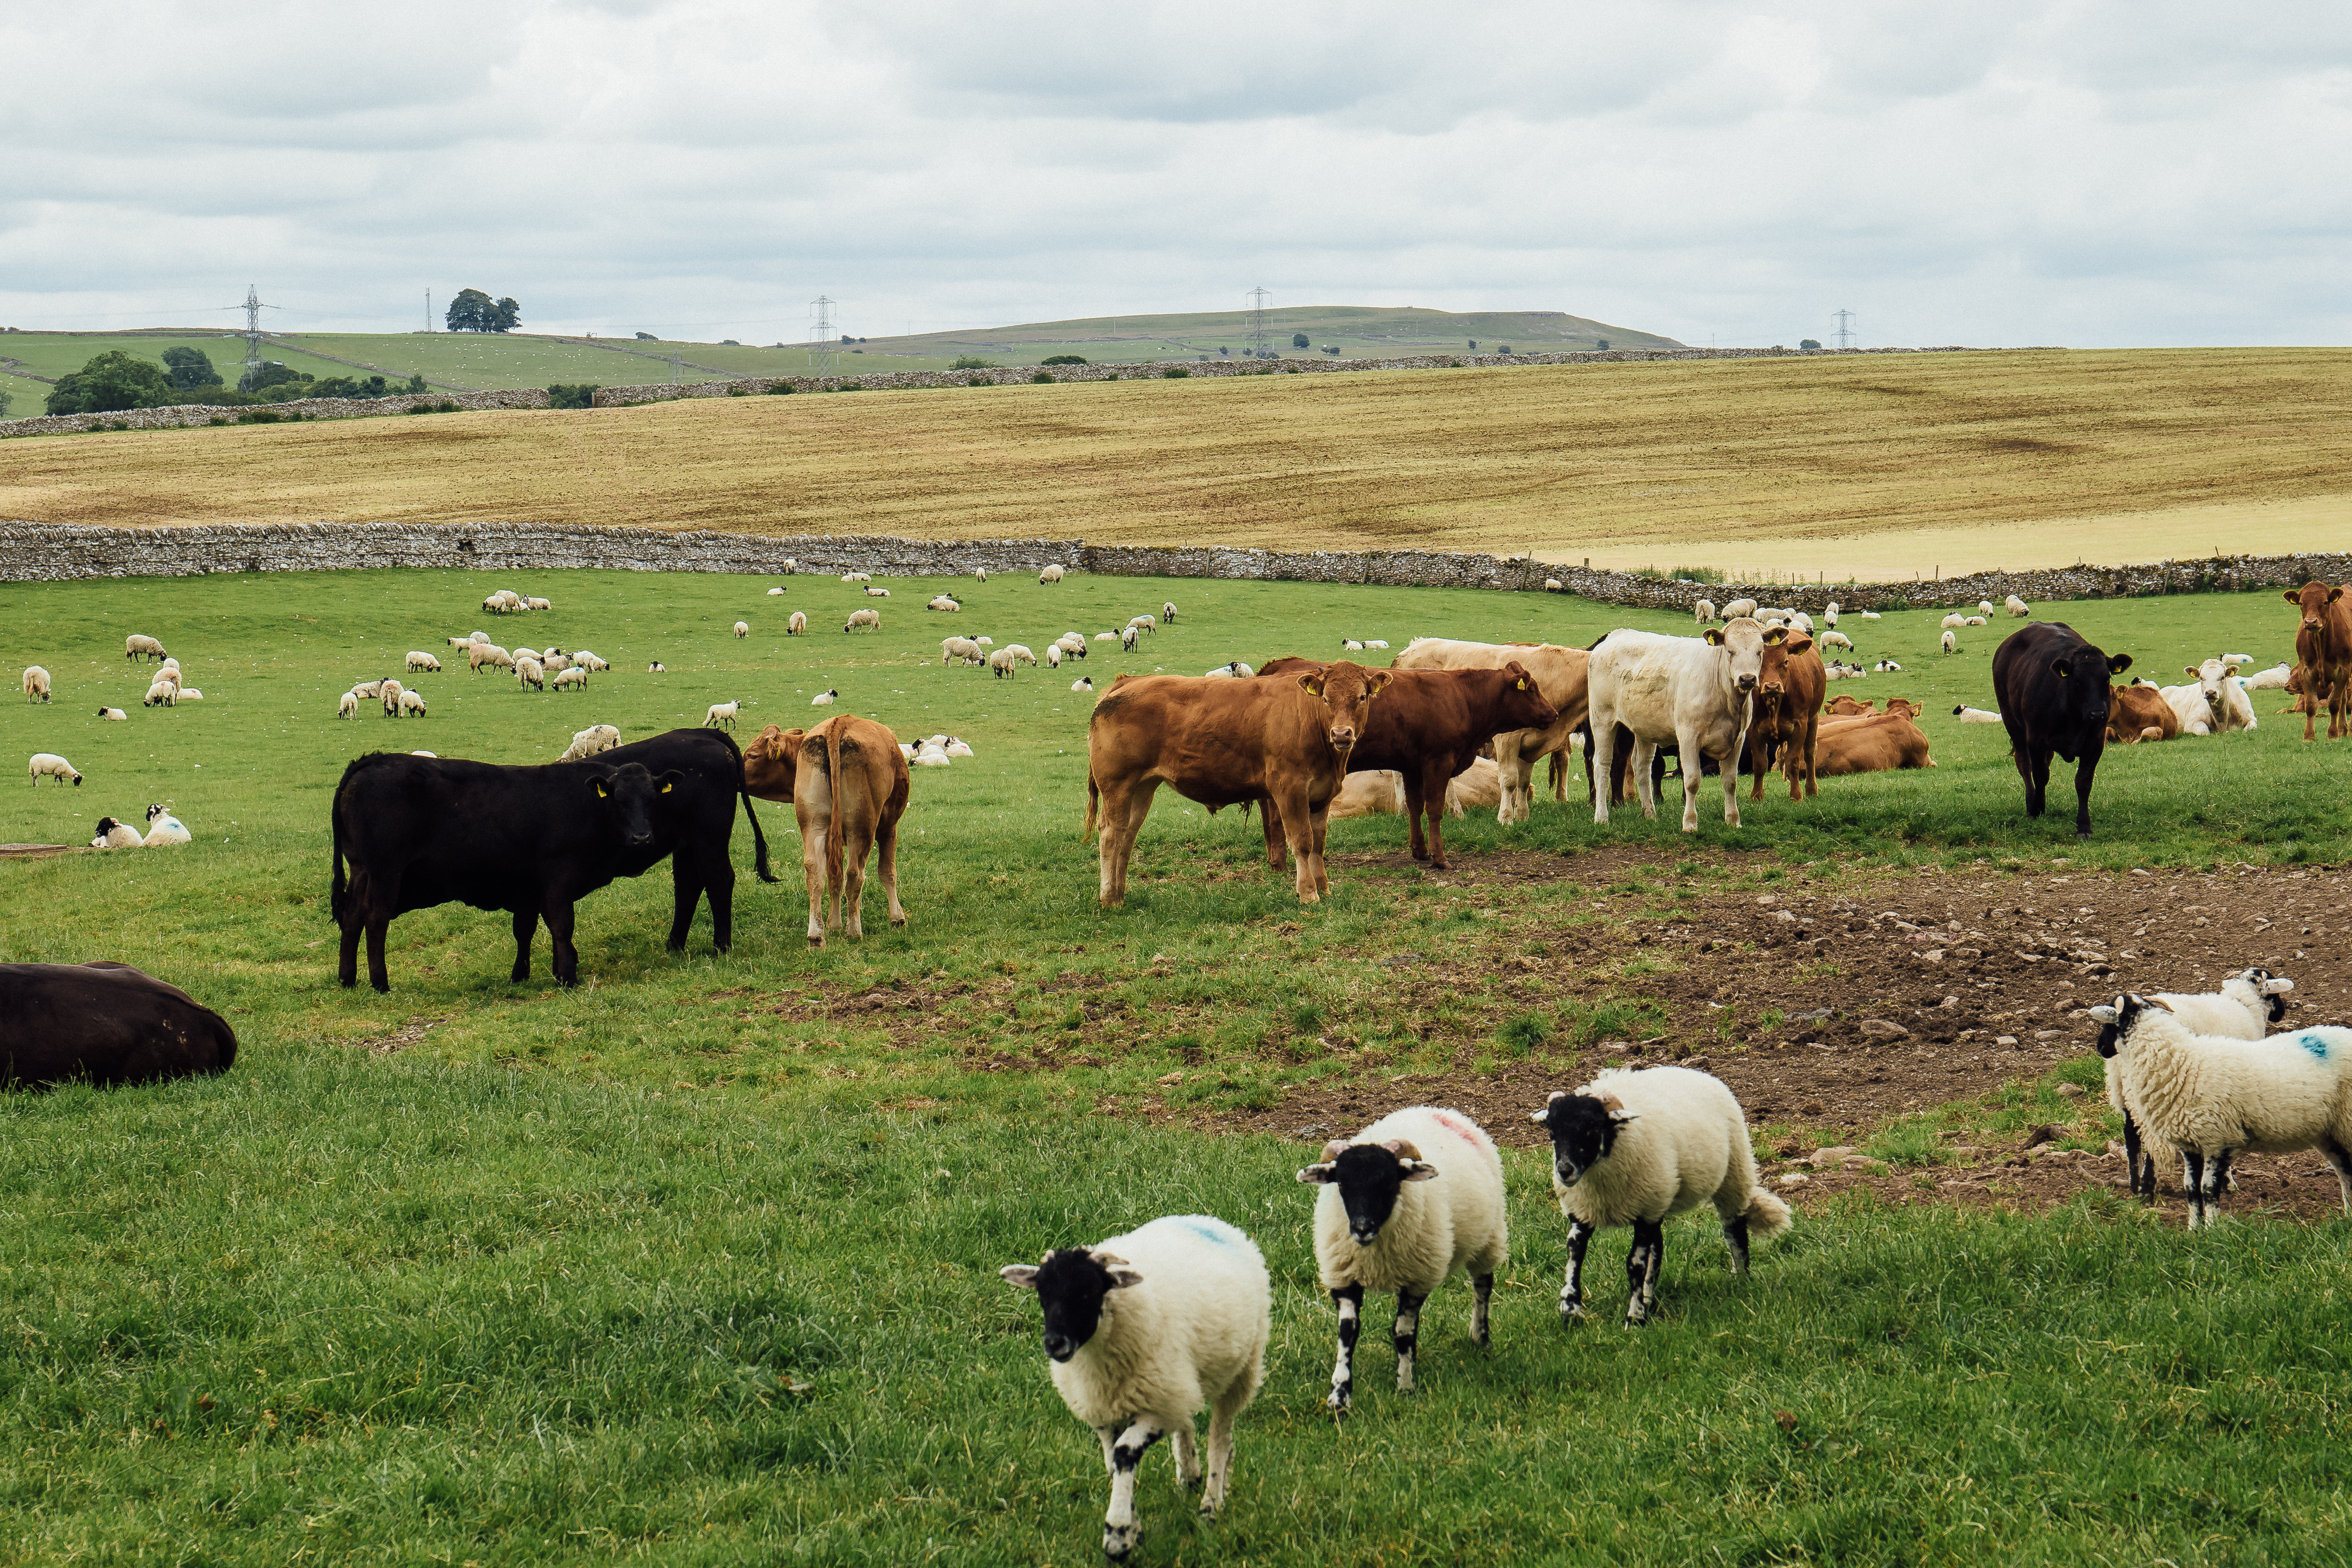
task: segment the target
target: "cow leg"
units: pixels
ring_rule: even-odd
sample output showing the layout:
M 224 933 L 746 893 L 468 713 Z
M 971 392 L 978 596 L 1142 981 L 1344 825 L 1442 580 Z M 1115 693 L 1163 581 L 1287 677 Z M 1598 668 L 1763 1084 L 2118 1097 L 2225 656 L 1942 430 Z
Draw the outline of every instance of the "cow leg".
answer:
M 1422 818 L 1424 796 L 1424 785 L 1421 774 L 1416 771 L 1403 775 L 1404 809 L 1409 829 L 1409 846 L 1412 858 L 1418 861 L 1428 861 L 1432 856 L 1429 842 L 1424 837 Z M 1430 826 L 1433 837 L 1437 825 L 1433 816 Z M 1443 869 L 1442 858 L 1436 864 Z M 1504 798 L 1507 804 L 1507 791 Z
M 2075 785 L 2078 800 L 2078 808 L 2075 826 L 2078 838 L 2087 840 L 2093 836 L 2089 805 L 2099 753 L 2096 749 L 2085 751 L 2077 765 Z
M 685 949 L 697 906 L 700 901 L 701 883 L 687 850 L 682 847 L 672 855 L 674 906 L 673 922 L 666 942 L 667 952 L 677 952 Z
M 1817 797 L 1817 748 L 1819 716 L 1817 711 L 1806 717 L 1802 741 L 1805 794 L 1809 798 Z M 1792 799 L 1794 780 L 1792 775 Z
M 810 948 L 822 950 L 826 944 L 828 887 L 826 858 L 830 824 L 830 810 L 810 812 L 803 823 L 802 833 L 804 880 L 808 900 L 808 913 L 804 937 Z M 1108 843 L 1108 821 L 1105 821 L 1103 840 Z
M 1101 873 L 1100 903 L 1107 908 L 1122 904 L 1127 893 L 1127 876 L 1130 856 L 1160 781 L 1150 777 L 1103 791 L 1103 826 L 1098 839 Z
M 1268 866 L 1273 871 L 1281 872 L 1286 868 L 1287 863 L 1285 849 L 1285 833 L 1280 813 L 1268 796 L 1260 796 L 1257 800 Z
M 1417 791 L 1411 787 L 1415 781 L 1409 780 L 1408 814 L 1426 811 L 1429 861 L 1433 870 L 1449 868 L 1441 836 L 1448 776 L 1445 771 L 1452 760 L 1450 756 L 1445 760 L 1425 763 L 1417 782 Z M 1527 820 L 1529 779 L 1522 778 L 1518 820 Z M 1421 836 L 1418 816 L 1414 818 L 1416 839 Z M 1498 738 L 1498 756 L 1502 746 Z
M 1533 759 L 1523 756 L 1520 733 L 1512 732 L 1493 736 L 1501 796 L 1497 813 L 1498 825 L 1506 826 L 1527 821 L 1531 814 Z M 1443 789 L 1437 796 L 1442 809 Z
M 1587 750 L 1588 785 L 1594 809 L 1593 820 L 1598 825 L 1606 825 L 1614 791 L 1615 727 L 1613 710 L 1604 711 L 1596 707 L 1591 714 L 1591 739 Z
M 872 850 L 871 823 L 861 818 L 845 825 L 842 887 L 840 893 L 844 924 L 848 938 L 863 941 L 862 903 L 868 859 Z
M 907 916 L 899 900 L 897 885 L 896 858 L 898 822 L 896 818 L 887 816 L 877 826 L 875 840 L 878 850 L 877 872 L 887 899 L 889 922 L 894 928 L 907 924 Z
M 551 937 L 552 972 L 559 984 L 568 987 L 577 984 L 578 953 L 573 941 L 574 910 L 572 902 L 566 899 L 551 899 L 543 911 Z
M 380 993 L 389 993 L 388 973 L 385 961 L 385 942 L 391 917 L 386 916 L 371 916 L 366 924 L 370 984 Z
M 715 951 L 722 954 L 731 951 L 732 895 L 736 880 L 735 870 L 722 845 L 711 857 L 699 879 L 709 900 Z
M 1320 863 L 1315 847 L 1313 816 L 1304 787 L 1294 787 L 1278 803 L 1291 852 L 1297 863 L 1295 885 L 1301 903 L 1319 902 Z
M 357 959 L 359 944 L 365 922 L 355 914 L 344 921 L 341 926 L 338 973 L 339 984 L 345 988 L 354 987 L 357 978 Z
M 1653 776 L 1653 763 L 1659 759 L 1656 745 L 1636 737 L 1630 749 L 1629 772 L 1633 776 L 1636 794 L 1646 819 L 1655 820 L 1661 791 L 1661 782 Z
M 1312 839 L 1316 859 L 1316 876 L 1318 893 L 1328 896 L 1330 885 L 1328 871 L 1327 844 L 1328 840 L 1328 801 L 1314 811 L 1312 827 Z
M 512 925 L 516 944 L 516 955 L 510 973 L 510 980 L 518 984 L 529 979 L 530 969 L 530 948 L 538 927 L 540 917 L 537 910 L 527 908 L 512 911 Z

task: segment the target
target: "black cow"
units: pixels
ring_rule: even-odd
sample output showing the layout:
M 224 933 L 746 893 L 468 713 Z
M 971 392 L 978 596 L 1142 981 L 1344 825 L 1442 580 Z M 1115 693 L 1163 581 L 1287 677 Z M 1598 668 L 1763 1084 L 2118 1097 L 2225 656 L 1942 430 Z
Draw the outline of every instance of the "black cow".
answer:
M 2012 757 L 2024 783 L 2029 817 L 2043 815 L 2052 755 L 2077 763 L 2075 784 L 2078 801 L 2076 833 L 2085 840 L 2091 836 L 2089 803 L 2095 771 L 2104 749 L 2110 704 L 2109 679 L 2131 667 L 2129 655 L 2107 656 L 2063 624 L 2034 622 L 2004 638 L 1994 655 L 1992 671 L 1995 699 L 2012 744 Z
M 730 853 L 736 800 L 741 795 L 755 839 L 758 877 L 773 883 L 763 837 L 743 788 L 741 754 L 732 738 L 710 730 L 678 730 L 577 762 L 516 767 L 398 753 L 363 755 L 349 764 L 334 797 L 332 913 L 341 931 L 339 979 L 354 985 L 359 936 L 367 933 L 371 984 L 388 991 L 383 947 L 387 925 L 399 914 L 451 901 L 512 912 L 517 951 L 512 980 L 528 978 L 531 941 L 542 915 L 551 931 L 554 976 L 567 986 L 577 981 L 572 905 L 617 878 L 640 876 L 667 856 L 672 859 L 676 900 L 668 949 L 682 950 L 699 899 L 709 894 L 717 951 L 730 950 L 734 873 Z
M 0 1082 L 37 1087 L 83 1077 L 100 1087 L 222 1072 L 232 1065 L 238 1041 L 226 1020 L 180 990 L 122 963 L 102 961 L 82 965 L 36 963 L 0 964 Z

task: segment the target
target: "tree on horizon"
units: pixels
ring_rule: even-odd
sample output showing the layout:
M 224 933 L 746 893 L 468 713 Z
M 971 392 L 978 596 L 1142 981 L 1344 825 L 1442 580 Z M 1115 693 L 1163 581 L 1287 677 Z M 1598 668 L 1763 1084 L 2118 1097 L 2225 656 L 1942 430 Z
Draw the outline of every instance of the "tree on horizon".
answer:
M 468 288 L 461 290 L 452 299 L 444 318 L 450 331 L 506 332 L 520 325 L 520 306 L 511 296 L 494 300 L 482 290 Z

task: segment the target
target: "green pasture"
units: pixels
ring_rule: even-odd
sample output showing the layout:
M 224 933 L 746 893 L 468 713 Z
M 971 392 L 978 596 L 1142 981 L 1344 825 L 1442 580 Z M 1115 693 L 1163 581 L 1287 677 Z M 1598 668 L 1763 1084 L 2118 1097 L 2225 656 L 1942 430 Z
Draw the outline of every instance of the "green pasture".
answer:
M 1175 626 L 1077 667 L 1096 679 L 1426 635 L 1588 642 L 1610 626 L 1688 624 L 1556 596 L 1202 581 L 892 581 L 887 604 L 830 578 L 451 571 L 148 578 L 0 586 L 0 659 L 53 671 L 52 706 L 0 697 L 0 758 L 62 752 L 87 781 L 0 788 L 0 841 L 68 843 L 165 800 L 196 834 L 187 847 L 0 861 L 0 959 L 133 962 L 223 1010 L 244 1041 L 235 1071 L 202 1084 L 1 1098 L 0 1562 L 548 1561 L 1070 1563 L 1094 1561 L 1105 1488 L 1093 1439 L 1058 1407 L 1034 1342 L 1034 1304 L 992 1278 L 997 1265 L 1187 1207 L 1223 1214 L 1261 1238 L 1279 1284 L 1276 1350 L 1223 1524 L 1192 1523 L 1156 1456 L 1146 1468 L 1144 1562 L 2340 1562 L 2347 1553 L 2344 1225 L 2244 1224 L 2189 1238 L 2095 1199 L 2046 1218 L 1822 1207 L 1735 1284 L 1706 1226 L 1673 1227 L 1663 1324 L 1643 1334 L 1553 1324 L 1562 1235 L 1538 1163 L 1510 1154 L 1517 1240 L 1491 1361 L 1473 1356 L 1451 1291 L 1424 1332 L 1423 1393 L 1407 1407 L 1382 1393 L 1386 1351 L 1368 1356 L 1358 1417 L 1336 1435 L 1318 1412 L 1329 1361 L 1292 1144 L 1188 1131 L 1190 1113 L 1271 1104 L 1286 1083 L 1530 1058 L 1569 1083 L 1584 1050 L 1646 1006 L 1637 967 L 1576 1005 L 1530 1005 L 1499 961 L 1706 889 L 1832 880 L 1874 864 L 2009 868 L 2352 859 L 2344 744 L 2307 746 L 2263 692 L 2257 733 L 2110 751 L 2084 847 L 2063 814 L 2029 826 L 1999 728 L 1956 724 L 1954 702 L 1986 703 L 1996 623 L 1942 658 L 1935 611 L 1844 622 L 1862 656 L 1909 666 L 1852 689 L 1921 699 L 1939 767 L 1768 794 L 1727 831 L 1710 780 L 1696 844 L 1681 837 L 1672 789 L 1657 823 L 1540 800 L 1530 826 L 1446 825 L 1463 874 L 1511 849 L 1559 853 L 1560 879 L 1503 887 L 1412 868 L 1395 818 L 1333 825 L 1334 897 L 1307 911 L 1263 866 L 1256 824 L 1160 795 L 1125 910 L 1099 911 L 1082 816 L 1087 698 L 1065 671 L 941 668 L 938 638 L 975 634 L 1034 647 L 1178 603 Z M 828 688 L 904 735 L 960 734 L 978 756 L 917 774 L 900 859 L 909 927 L 810 953 L 789 814 L 759 806 L 782 885 L 756 884 L 740 826 L 736 948 L 667 955 L 664 873 L 596 893 L 581 909 L 582 986 L 509 983 L 506 918 L 452 906 L 394 924 L 389 997 L 334 984 L 326 816 L 342 763 L 368 749 L 541 762 L 594 721 L 642 738 L 740 698 L 744 726 L 804 723 Z M 2038 606 L 2160 673 L 2221 651 L 2284 658 L 2292 616 L 2273 594 Z M 614 667 L 584 694 L 540 695 L 445 658 L 423 720 L 334 719 L 337 694 L 478 626 L 501 642 L 594 648 Z M 205 700 L 152 711 L 121 641 L 160 637 Z M 1498 976 L 1402 1006 L 1387 956 L 1409 949 Z M 551 613 L 487 618 L 478 602 L 502 585 L 552 598 Z M 1583 851 L 1622 842 L 1657 849 L 1652 871 L 1590 868 Z M 1621 1306 L 1622 1236 L 1596 1251 L 1600 1301 Z M 921 608 L 944 585 L 965 598 L 960 616 Z M 881 634 L 839 630 L 873 604 Z

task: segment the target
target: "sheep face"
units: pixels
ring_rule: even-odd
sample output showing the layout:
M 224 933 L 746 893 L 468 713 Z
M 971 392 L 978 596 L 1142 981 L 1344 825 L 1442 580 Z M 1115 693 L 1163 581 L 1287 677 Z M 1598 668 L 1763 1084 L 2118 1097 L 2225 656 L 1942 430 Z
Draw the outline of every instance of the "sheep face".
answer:
M 1058 1248 L 1047 1253 L 1040 1265 L 1012 1265 L 1000 1269 L 1001 1277 L 1016 1287 L 1037 1291 L 1043 1313 L 1043 1348 L 1053 1362 L 1066 1363 L 1097 1333 L 1108 1292 L 1139 1284 L 1143 1276 L 1120 1258 L 1100 1249 Z
M 1626 1110 L 1614 1095 L 1594 1097 L 1554 1091 L 1543 1110 L 1532 1114 L 1529 1120 L 1549 1129 L 1553 1142 L 1555 1176 L 1561 1187 L 1572 1187 L 1611 1153 L 1619 1131 L 1638 1116 Z
M 2116 1054 L 2121 1039 L 2126 1037 L 2141 1013 L 2158 1009 L 2171 1012 L 2170 1006 L 2160 1000 L 2145 998 L 2136 994 L 2119 994 L 2112 1004 L 2091 1007 L 2087 1014 L 2103 1026 L 2095 1047 L 2101 1058 L 2112 1058 Z
M 1351 1237 L 1359 1247 L 1371 1247 L 1394 1211 L 1403 1183 L 1435 1179 L 1437 1168 L 1423 1161 L 1415 1145 L 1400 1138 L 1379 1144 L 1345 1144 L 1336 1141 L 1326 1145 L 1323 1162 L 1297 1172 L 1300 1183 L 1334 1184 L 1338 1186 Z
M 2294 988 L 2294 982 L 2256 965 L 2228 976 L 2219 989 L 2224 994 L 2233 995 L 2243 1004 L 2246 994 L 2237 989 L 2242 985 L 2258 1000 L 2259 1010 L 2263 1014 L 2267 1026 L 2274 1028 L 2283 1022 L 2287 1007 L 2284 995 Z

